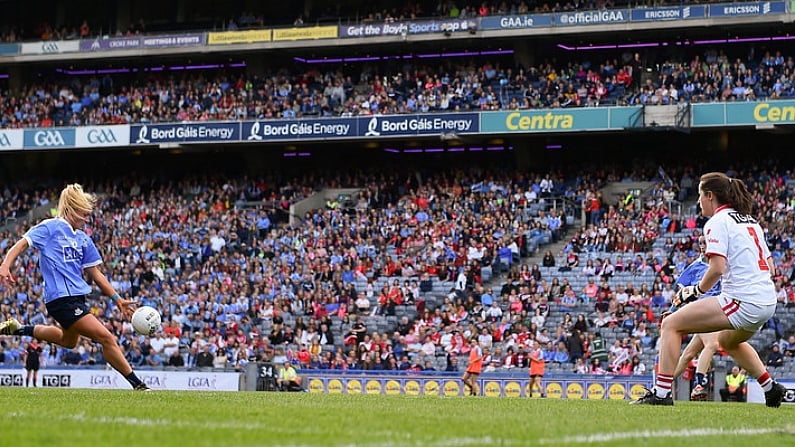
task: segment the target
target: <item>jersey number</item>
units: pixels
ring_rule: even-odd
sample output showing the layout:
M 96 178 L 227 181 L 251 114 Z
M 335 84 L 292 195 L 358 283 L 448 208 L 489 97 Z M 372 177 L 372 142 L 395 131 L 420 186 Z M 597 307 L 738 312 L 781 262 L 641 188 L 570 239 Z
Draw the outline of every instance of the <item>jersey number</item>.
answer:
M 748 232 L 753 239 L 758 251 L 758 263 L 760 270 L 764 271 L 768 271 L 769 267 L 766 261 L 763 257 L 763 252 L 762 248 L 760 244 L 759 238 L 755 230 L 755 228 L 751 227 L 746 227 Z

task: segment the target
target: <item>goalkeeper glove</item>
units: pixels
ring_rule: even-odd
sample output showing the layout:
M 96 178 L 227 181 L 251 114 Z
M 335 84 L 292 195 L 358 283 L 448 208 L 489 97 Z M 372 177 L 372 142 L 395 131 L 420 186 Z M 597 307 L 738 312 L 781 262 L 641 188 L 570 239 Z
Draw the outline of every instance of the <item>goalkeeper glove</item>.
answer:
M 679 307 L 696 300 L 705 293 L 696 285 L 691 285 L 693 286 L 680 287 L 673 298 L 672 303 L 674 306 Z

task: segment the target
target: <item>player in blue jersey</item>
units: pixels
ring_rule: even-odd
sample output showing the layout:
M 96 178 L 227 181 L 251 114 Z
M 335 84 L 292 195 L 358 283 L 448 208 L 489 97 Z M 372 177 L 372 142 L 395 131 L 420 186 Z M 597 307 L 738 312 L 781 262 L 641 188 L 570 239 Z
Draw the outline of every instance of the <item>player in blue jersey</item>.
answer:
M 81 335 L 101 344 L 104 356 L 110 365 L 125 377 L 135 390 L 146 390 L 150 389 L 134 373 L 115 337 L 91 312 L 86 302 L 86 295 L 92 292 L 92 288 L 83 278 L 84 272 L 116 305 L 125 316 L 130 317 L 132 301 L 122 299 L 99 268 L 102 260 L 94 242 L 82 229 L 90 219 L 97 199 L 91 194 L 85 193 L 79 184 L 69 184 L 62 190 L 57 208 L 57 216 L 43 221 L 31 228 L 11 247 L 0 265 L 0 281 L 13 284 L 17 281 L 10 271 L 16 260 L 29 246 L 39 250 L 39 267 L 44 280 L 44 301 L 49 315 L 59 323 L 60 327 L 47 325 L 24 325 L 12 318 L 0 324 L 0 334 L 7 335 L 29 336 L 70 348 L 75 347 Z
M 714 333 L 703 333 L 694 335 L 679 359 L 674 376 L 677 377 L 682 374 L 692 360 L 701 352 L 698 359 L 696 370 L 696 384 L 691 393 L 691 400 L 706 400 L 709 381 L 707 373 L 710 367 L 712 359 L 719 347 L 718 338 L 718 333 Z M 685 268 L 676 281 L 676 288 L 697 285 L 704 275 L 709 266 L 708 262 L 704 254 L 706 247 L 706 238 L 702 235 L 698 238 L 699 257 Z M 700 298 L 720 295 L 720 280 Z M 675 311 L 677 306 L 672 306 L 671 311 Z

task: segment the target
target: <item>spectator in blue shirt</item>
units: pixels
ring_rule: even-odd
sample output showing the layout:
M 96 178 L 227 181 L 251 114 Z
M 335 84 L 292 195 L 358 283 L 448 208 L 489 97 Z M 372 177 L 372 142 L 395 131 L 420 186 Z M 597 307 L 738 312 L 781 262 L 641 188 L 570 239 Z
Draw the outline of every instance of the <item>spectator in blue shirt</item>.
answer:
M 347 284 L 347 283 L 351 283 L 354 282 L 354 273 L 349 264 L 345 264 L 343 268 L 343 271 L 341 277 L 343 282 Z
M 561 341 L 558 344 L 553 356 L 552 361 L 558 363 L 565 363 L 569 362 L 569 354 L 567 349 L 565 343 Z
M 548 363 L 553 362 L 555 357 L 555 351 L 554 346 L 552 341 L 548 341 L 546 344 L 545 348 L 542 349 L 542 354 L 545 362 Z
M 423 210 L 419 210 L 415 215 L 415 217 L 418 223 L 423 223 L 429 220 L 429 215 Z
M 264 211 L 260 211 L 260 215 L 256 223 L 259 238 L 263 239 L 267 236 L 267 232 L 271 229 L 271 222 L 268 216 L 266 211 L 262 210 Z

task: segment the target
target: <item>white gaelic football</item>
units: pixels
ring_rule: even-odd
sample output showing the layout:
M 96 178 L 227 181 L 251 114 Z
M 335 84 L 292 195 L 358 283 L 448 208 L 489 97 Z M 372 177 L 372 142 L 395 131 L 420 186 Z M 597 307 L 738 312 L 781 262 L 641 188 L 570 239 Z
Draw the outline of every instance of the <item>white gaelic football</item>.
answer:
M 152 307 L 148 306 L 140 306 L 135 311 L 132 317 L 131 322 L 135 330 L 140 334 L 150 336 L 155 334 L 161 328 L 161 317 L 158 311 Z

